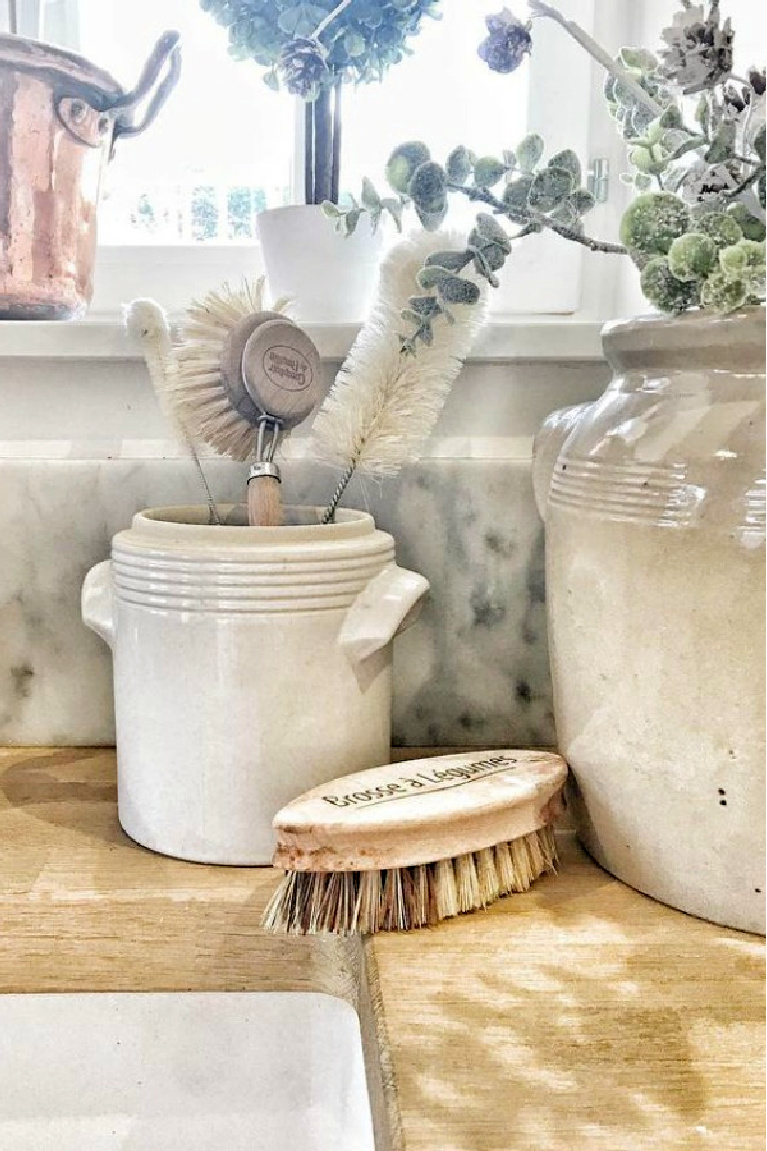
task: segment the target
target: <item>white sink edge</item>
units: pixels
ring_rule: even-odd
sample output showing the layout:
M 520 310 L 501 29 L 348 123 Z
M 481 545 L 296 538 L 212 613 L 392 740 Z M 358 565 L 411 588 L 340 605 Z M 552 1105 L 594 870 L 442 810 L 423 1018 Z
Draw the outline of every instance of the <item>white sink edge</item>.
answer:
M 322 992 L 98 992 L 0 994 L 0 1151 L 306 1151 L 373 1151 L 374 1141 L 358 1015 L 349 1003 Z

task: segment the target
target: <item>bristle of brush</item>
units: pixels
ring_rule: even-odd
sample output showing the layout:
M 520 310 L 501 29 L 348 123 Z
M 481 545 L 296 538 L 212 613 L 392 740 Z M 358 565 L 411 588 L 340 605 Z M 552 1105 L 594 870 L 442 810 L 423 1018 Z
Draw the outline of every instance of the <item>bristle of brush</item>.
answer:
M 434 925 L 456 915 L 486 907 L 505 894 L 525 892 L 540 875 L 556 871 L 557 854 L 553 828 L 544 827 L 513 841 L 434 863 L 381 871 L 317 872 L 287 872 L 266 908 L 261 924 L 270 931 L 294 934 L 370 934 L 382 931 L 398 931 Z
M 165 390 L 168 401 L 191 438 L 207 443 L 219 453 L 242 462 L 252 456 L 257 443 L 258 431 L 250 422 L 233 409 L 222 377 L 221 354 L 228 335 L 241 319 L 264 308 L 264 282 L 262 278 L 256 281 L 246 281 L 236 290 L 225 284 L 218 292 L 212 292 L 199 301 L 194 301 L 187 311 L 180 342 L 173 351 L 176 369 Z M 270 307 L 274 311 L 281 311 L 287 301 L 281 300 Z

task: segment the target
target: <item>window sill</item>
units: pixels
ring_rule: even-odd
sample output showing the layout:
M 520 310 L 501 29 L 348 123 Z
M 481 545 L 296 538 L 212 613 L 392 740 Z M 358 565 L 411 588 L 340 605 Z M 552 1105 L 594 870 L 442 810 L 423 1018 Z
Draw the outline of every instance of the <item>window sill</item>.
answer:
M 570 362 L 599 361 L 603 359 L 600 339 L 601 321 L 521 317 L 504 320 L 491 319 L 482 330 L 468 360 L 474 362 L 566 361 Z M 139 361 L 142 357 L 138 344 L 128 337 L 118 320 L 94 318 L 76 322 L 0 321 L 0 359 L 87 361 Z M 323 358 L 330 361 L 344 359 L 360 327 L 355 324 L 306 324 L 306 328 Z

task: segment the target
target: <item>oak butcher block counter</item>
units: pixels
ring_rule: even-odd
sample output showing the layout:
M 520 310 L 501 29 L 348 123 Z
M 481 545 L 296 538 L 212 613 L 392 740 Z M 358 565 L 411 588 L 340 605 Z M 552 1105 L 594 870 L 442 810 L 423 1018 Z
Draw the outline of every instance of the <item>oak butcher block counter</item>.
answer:
M 504 899 L 483 913 L 462 917 L 432 930 L 360 940 L 274 938 L 260 931 L 258 918 L 278 878 L 272 870 L 201 866 L 159 857 L 131 843 L 117 823 L 114 752 L 102 749 L 0 749 L 0 992 L 128 990 L 313 990 L 345 997 L 359 1010 L 378 1142 L 382 1151 L 624 1151 L 693 1148 L 733 1151 L 764 1147 L 764 1037 L 763 946 L 760 940 L 686 917 L 637 894 L 606 875 L 566 840 L 560 874 L 540 880 L 529 893 Z

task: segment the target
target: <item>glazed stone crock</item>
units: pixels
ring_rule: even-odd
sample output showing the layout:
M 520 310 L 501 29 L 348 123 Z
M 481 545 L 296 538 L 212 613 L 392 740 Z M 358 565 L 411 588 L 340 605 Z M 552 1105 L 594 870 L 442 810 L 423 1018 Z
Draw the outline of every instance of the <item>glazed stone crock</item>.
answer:
M 388 762 L 391 733 L 392 638 L 414 621 L 429 585 L 425 578 L 396 565 L 394 538 L 377 528 L 369 514 L 347 509 L 338 511 L 333 524 L 320 524 L 322 509 L 286 508 L 284 527 L 249 527 L 245 508 L 219 506 L 225 526 L 210 525 L 207 507 L 154 508 L 135 515 L 131 527 L 113 537 L 112 557 L 87 573 L 82 594 L 83 619 L 113 650 L 120 824 L 134 840 L 157 852 L 199 862 L 246 865 L 268 864 L 275 844 L 271 819 L 288 801 L 330 779 Z
M 724 318 L 700 311 L 676 318 L 648 317 L 607 326 L 603 348 L 615 376 L 601 400 L 549 416 L 536 442 L 534 476 L 538 504 L 545 521 L 549 635 L 558 742 L 572 770 L 571 804 L 579 837 L 591 855 L 611 873 L 642 892 L 693 915 L 747 931 L 764 932 L 765 694 L 765 629 L 764 309 L 754 307 Z

